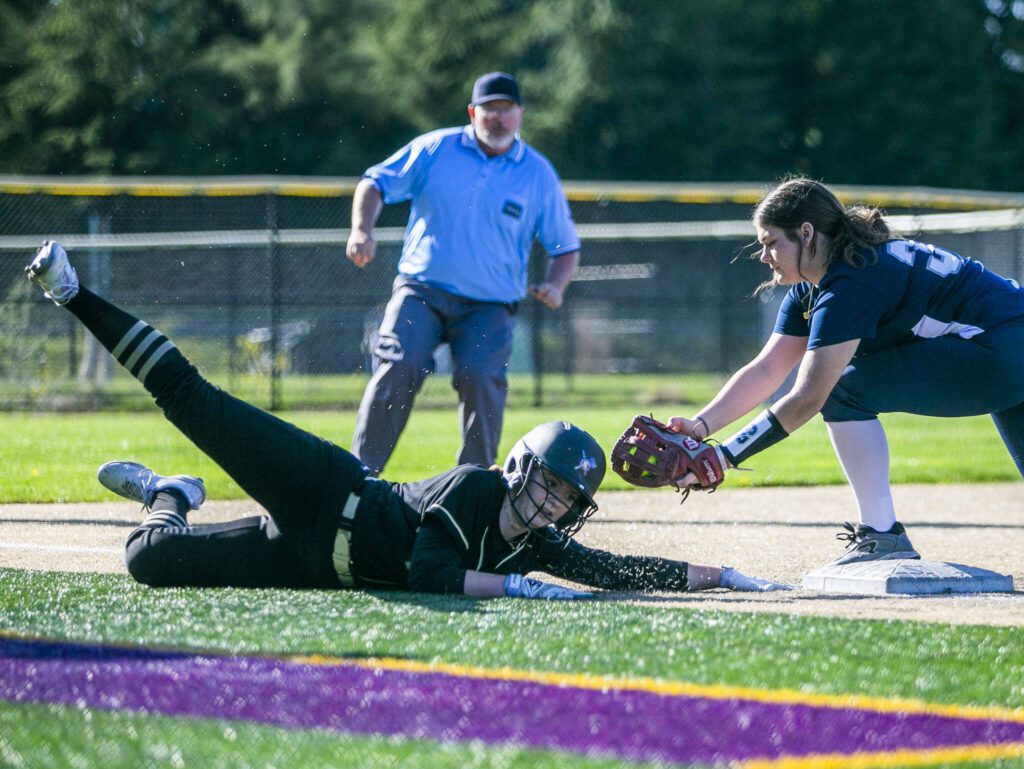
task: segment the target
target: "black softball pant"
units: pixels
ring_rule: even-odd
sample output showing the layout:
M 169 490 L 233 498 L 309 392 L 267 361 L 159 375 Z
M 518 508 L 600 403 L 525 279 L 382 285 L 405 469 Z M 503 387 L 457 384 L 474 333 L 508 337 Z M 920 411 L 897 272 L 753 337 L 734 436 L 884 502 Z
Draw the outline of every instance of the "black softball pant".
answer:
M 341 513 L 349 494 L 361 485 L 367 470 L 352 453 L 238 399 L 205 380 L 191 363 L 161 333 L 84 288 L 66 306 L 145 387 L 169 421 L 215 462 L 271 516 L 256 516 L 221 524 L 162 529 L 136 529 L 126 544 L 125 561 L 129 571 L 139 582 L 158 586 L 341 587 L 331 559 Z

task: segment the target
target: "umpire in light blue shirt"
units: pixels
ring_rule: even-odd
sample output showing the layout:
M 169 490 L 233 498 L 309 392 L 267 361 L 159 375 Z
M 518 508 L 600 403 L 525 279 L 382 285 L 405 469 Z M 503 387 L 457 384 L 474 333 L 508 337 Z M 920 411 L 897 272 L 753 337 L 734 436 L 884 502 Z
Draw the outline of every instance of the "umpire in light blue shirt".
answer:
M 579 240 L 559 178 L 548 160 L 518 136 L 523 110 L 517 79 L 496 71 L 482 76 L 474 83 L 468 126 L 437 130 L 418 137 L 382 163 L 367 169 L 354 194 L 351 233 L 345 254 L 359 268 L 375 257 L 374 229 L 383 205 L 410 200 L 411 210 L 398 271 L 374 352 L 379 364 L 366 389 L 359 410 L 352 450 L 376 475 L 384 468 L 407 422 L 416 393 L 433 367 L 433 354 L 443 342 L 451 345 L 453 384 L 458 394 L 463 443 L 457 458 L 460 463 L 493 464 L 497 455 L 507 391 L 506 371 L 512 348 L 514 317 L 518 302 L 528 293 L 552 309 L 558 309 L 579 261 Z M 528 260 L 535 239 L 551 257 L 543 283 L 527 286 Z

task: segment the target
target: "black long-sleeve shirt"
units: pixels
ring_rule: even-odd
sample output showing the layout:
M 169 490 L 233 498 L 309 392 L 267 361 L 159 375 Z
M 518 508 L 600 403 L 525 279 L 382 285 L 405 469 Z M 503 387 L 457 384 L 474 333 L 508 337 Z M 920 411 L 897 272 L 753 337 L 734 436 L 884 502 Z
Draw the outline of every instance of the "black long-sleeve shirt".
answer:
M 432 478 L 404 485 L 370 480 L 362 490 L 352 530 L 351 549 L 352 567 L 357 586 L 399 589 L 432 593 L 462 593 L 466 570 L 503 574 L 544 571 L 558 577 L 601 589 L 649 591 L 686 591 L 686 562 L 646 556 L 623 556 L 591 548 L 574 541 L 567 541 L 553 528 L 512 543 L 505 540 L 499 529 L 499 512 L 508 489 L 500 474 L 475 465 L 464 465 Z

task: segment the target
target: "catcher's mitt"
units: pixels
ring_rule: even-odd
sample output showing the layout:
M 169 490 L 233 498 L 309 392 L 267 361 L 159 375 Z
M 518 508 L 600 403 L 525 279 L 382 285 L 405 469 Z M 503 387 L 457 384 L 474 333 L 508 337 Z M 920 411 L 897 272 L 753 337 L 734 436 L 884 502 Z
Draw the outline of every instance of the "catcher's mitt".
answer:
M 724 479 L 726 460 L 718 447 L 672 431 L 652 417 L 638 415 L 612 448 L 611 461 L 613 470 L 628 482 L 638 486 L 655 487 L 670 485 L 680 490 L 679 480 L 692 471 L 698 481 L 685 489 L 696 488 L 712 492 Z

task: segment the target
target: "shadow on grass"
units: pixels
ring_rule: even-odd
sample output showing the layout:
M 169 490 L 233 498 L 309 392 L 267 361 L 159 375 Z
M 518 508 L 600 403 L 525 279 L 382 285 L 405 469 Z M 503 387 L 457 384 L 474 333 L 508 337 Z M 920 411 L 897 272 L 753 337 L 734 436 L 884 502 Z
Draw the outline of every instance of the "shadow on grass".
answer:
M 99 519 L 95 518 L 83 519 L 51 519 L 29 518 L 5 518 L 0 518 L 0 525 L 7 524 L 32 524 L 70 526 L 108 526 L 124 528 L 135 528 L 140 524 L 136 522 L 114 519 Z
M 605 518 L 598 520 L 593 518 L 588 521 L 588 527 L 613 524 L 622 525 L 642 525 L 676 527 L 749 525 L 754 526 L 804 528 L 840 528 L 840 524 L 833 521 L 805 521 L 801 522 L 739 518 L 734 519 L 674 520 Z M 957 523 L 945 521 L 925 521 L 913 521 L 911 525 L 916 529 L 922 528 L 953 529 L 1024 529 L 1024 523 L 990 523 L 967 521 Z
M 461 595 L 442 595 L 396 591 L 362 591 L 384 602 L 415 607 L 447 614 L 484 614 L 490 611 L 487 607 L 495 599 L 487 598 L 477 598 Z

